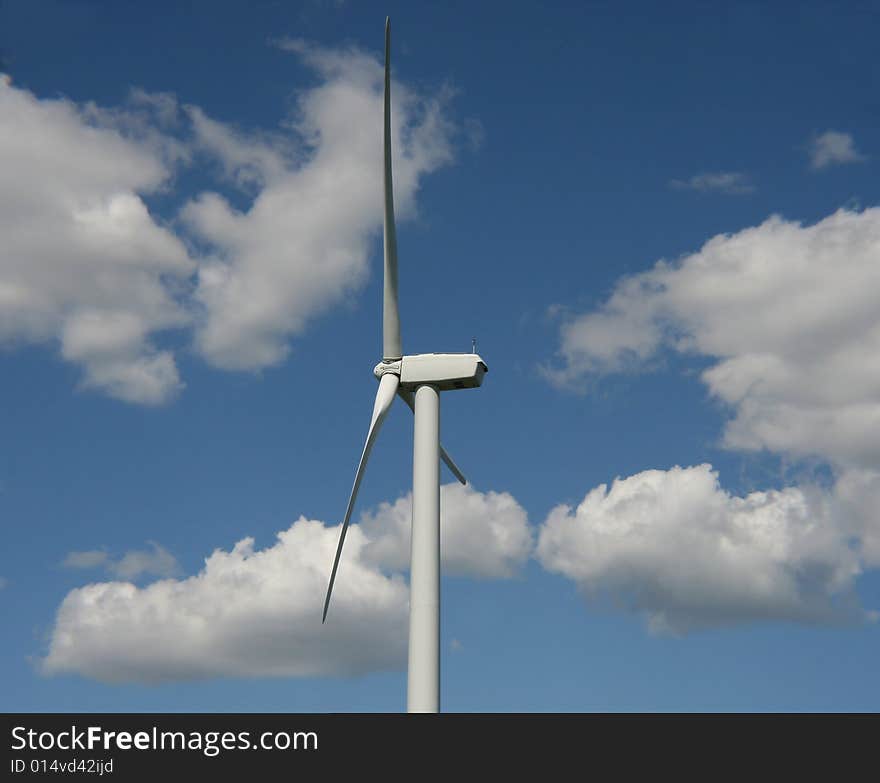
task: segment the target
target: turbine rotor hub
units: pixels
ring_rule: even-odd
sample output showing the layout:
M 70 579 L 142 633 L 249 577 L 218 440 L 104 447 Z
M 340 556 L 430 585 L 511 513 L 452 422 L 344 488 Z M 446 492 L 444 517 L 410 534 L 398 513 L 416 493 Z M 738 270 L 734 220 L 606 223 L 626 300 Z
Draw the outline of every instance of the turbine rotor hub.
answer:
M 393 374 L 399 377 L 401 373 L 402 361 L 403 360 L 399 359 L 394 361 L 386 361 L 384 360 L 376 365 L 373 370 L 373 373 L 377 380 L 381 380 L 382 376 L 386 374 Z

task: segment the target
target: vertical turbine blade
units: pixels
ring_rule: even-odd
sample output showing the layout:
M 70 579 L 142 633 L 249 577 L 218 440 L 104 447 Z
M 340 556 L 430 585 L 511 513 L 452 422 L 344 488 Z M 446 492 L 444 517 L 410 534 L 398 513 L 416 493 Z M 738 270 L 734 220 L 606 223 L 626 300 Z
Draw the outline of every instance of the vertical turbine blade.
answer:
M 332 568 L 323 609 L 322 624 L 326 619 L 327 613 L 334 583 L 346 534 L 357 495 L 363 476 L 368 458 L 382 424 L 394 399 L 399 383 L 399 377 L 389 373 L 382 375 L 376 397 L 370 426 L 360 461 L 358 465 L 353 486 L 343 521 L 339 540 Z
M 402 348 L 398 302 L 398 268 L 396 234 L 394 215 L 392 169 L 391 134 L 390 58 L 390 18 L 386 18 L 385 35 L 384 108 L 384 277 L 383 302 L 383 357 L 387 362 L 402 358 Z

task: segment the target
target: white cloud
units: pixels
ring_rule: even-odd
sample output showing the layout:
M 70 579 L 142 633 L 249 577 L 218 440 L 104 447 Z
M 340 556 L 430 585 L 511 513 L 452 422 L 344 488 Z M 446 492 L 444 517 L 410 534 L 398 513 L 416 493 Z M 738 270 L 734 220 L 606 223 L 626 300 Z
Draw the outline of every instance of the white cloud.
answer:
M 0 590 L 5 589 L 5 588 L 8 584 L 8 580 L 4 577 L 0 577 Z
M 873 470 L 849 469 L 841 475 L 834 488 L 835 513 L 839 516 L 849 533 L 853 542 L 857 544 L 859 553 L 866 566 L 875 568 L 880 567 L 880 472 Z
M 676 189 L 696 190 L 702 192 L 717 192 L 730 195 L 742 195 L 754 192 L 755 188 L 747 175 L 741 172 L 706 172 L 692 176 L 686 180 L 672 180 L 669 185 Z
M 109 556 L 107 552 L 103 550 L 84 550 L 80 551 L 72 551 L 67 554 L 62 562 L 63 567 L 75 569 L 90 569 L 105 565 L 109 561 Z
M 857 151 L 851 134 L 837 131 L 829 130 L 813 138 L 810 142 L 808 149 L 811 167 L 816 170 L 822 169 L 835 164 L 843 164 L 860 162 L 865 160 L 865 156 Z
M 125 106 L 109 108 L 39 97 L 0 79 L 0 344 L 58 343 L 62 357 L 83 367 L 82 385 L 132 403 L 160 404 L 183 387 L 172 350 L 159 344 L 166 332 L 185 329 L 206 361 L 224 369 L 253 370 L 279 363 L 287 355 L 291 338 L 302 333 L 307 323 L 362 286 L 367 276 L 369 252 L 381 226 L 381 67 L 374 58 L 356 50 L 336 51 L 285 41 L 318 75 L 318 84 L 297 94 L 294 114 L 277 131 L 243 130 L 215 120 L 197 106 L 180 107 L 174 95 L 133 90 Z M 414 214 L 416 192 L 423 176 L 452 160 L 453 127 L 446 117 L 447 90 L 427 97 L 394 83 L 395 194 L 399 217 Z M 243 192 L 250 205 L 239 210 L 215 189 L 192 198 L 174 190 L 178 168 L 197 164 Z M 143 198 L 160 192 L 171 202 L 178 197 L 176 234 L 149 212 Z
M 290 338 L 302 332 L 306 323 L 364 283 L 371 241 L 381 226 L 381 100 L 382 68 L 374 58 L 356 50 L 342 52 L 311 47 L 301 42 L 285 41 L 281 47 L 294 51 L 321 76 L 321 84 L 298 95 L 296 112 L 287 129 L 304 142 L 295 155 L 268 137 L 253 142 L 206 120 L 200 113 L 191 111 L 201 143 L 218 155 L 231 177 L 260 183 L 261 188 L 248 209 L 239 212 L 217 193 L 204 193 L 187 205 L 182 214 L 189 228 L 213 249 L 213 256 L 200 267 L 196 298 L 205 311 L 197 332 L 197 347 L 212 364 L 229 369 L 257 369 L 281 362 L 288 353 Z M 444 115 L 445 96 L 424 99 L 397 82 L 393 88 L 393 133 L 395 148 L 395 205 L 400 216 L 413 213 L 415 194 L 422 176 L 451 160 L 451 127 Z
M 89 550 L 69 552 L 61 563 L 63 567 L 75 569 L 90 569 L 101 567 L 109 573 L 121 579 L 132 580 L 144 575 L 152 575 L 162 577 L 171 577 L 179 573 L 180 567 L 175 557 L 157 542 L 149 542 L 151 548 L 147 550 L 128 550 L 120 558 L 112 558 L 106 550 Z
M 548 566 L 586 585 L 625 593 L 657 623 L 683 627 L 761 615 L 818 620 L 838 593 L 849 601 L 851 582 L 860 569 L 880 566 L 880 377 L 875 370 L 880 344 L 880 314 L 875 293 L 880 289 L 880 208 L 857 212 L 841 210 L 808 227 L 773 216 L 759 226 L 709 240 L 700 250 L 673 263 L 660 261 L 650 270 L 620 280 L 608 300 L 596 310 L 571 319 L 561 327 L 560 364 L 544 371 L 560 385 L 577 384 L 601 374 L 643 368 L 667 350 L 710 359 L 700 378 L 729 412 L 722 443 L 730 449 L 774 452 L 795 460 L 816 459 L 830 468 L 834 483 L 829 491 L 795 487 L 733 499 L 704 477 L 683 471 L 647 472 L 616 483 L 608 494 L 595 489 L 574 516 L 566 509 L 554 511 L 540 540 L 539 555 Z M 633 538 L 630 514 L 642 514 L 656 532 L 668 528 L 670 542 L 679 540 L 681 551 L 703 551 L 721 584 L 689 567 L 676 577 L 670 552 L 644 533 Z M 730 570 L 734 550 L 715 551 L 744 521 L 769 535 L 749 541 L 736 552 L 752 559 L 751 569 L 768 591 L 762 596 L 754 585 L 737 597 L 742 584 Z M 805 559 L 798 543 L 809 532 L 808 541 L 823 543 Z M 567 555 L 550 545 L 560 539 L 582 544 Z M 692 500 L 690 509 L 671 498 L 679 493 Z M 789 541 L 782 560 L 775 555 L 781 540 Z
M 540 531 L 536 558 L 549 570 L 572 579 L 588 597 L 608 595 L 631 610 L 644 615 L 652 631 L 679 633 L 698 628 L 761 620 L 782 620 L 817 623 L 858 621 L 873 618 L 859 609 L 852 583 L 860 571 L 859 556 L 849 547 L 847 534 L 832 520 L 829 498 L 818 491 L 790 487 L 780 491 L 755 492 L 741 498 L 724 492 L 709 464 L 692 467 L 647 471 L 594 488 L 575 509 L 565 505 L 552 509 Z
M 773 216 L 759 226 L 709 240 L 700 251 L 672 264 L 660 261 L 650 270 L 621 280 L 608 301 L 595 311 L 574 318 L 561 328 L 561 366 L 547 371 L 558 383 L 573 383 L 596 374 L 635 367 L 657 355 L 661 348 L 708 357 L 714 362 L 701 376 L 714 396 L 728 405 L 734 415 L 725 428 L 724 443 L 730 448 L 787 453 L 796 457 L 817 456 L 837 465 L 880 466 L 880 378 L 874 369 L 880 346 L 880 314 L 875 293 L 880 287 L 880 207 L 857 212 L 841 210 L 808 227 Z
M 192 126 L 195 146 L 220 162 L 224 175 L 239 185 L 245 187 L 253 185 L 260 188 L 282 182 L 294 167 L 296 154 L 292 138 L 282 134 L 246 133 L 210 118 L 198 106 L 188 106 L 184 108 Z
M 356 525 L 348 533 L 345 555 L 327 624 L 321 625 L 321 610 L 339 530 L 301 517 L 269 547 L 255 551 L 252 538 L 241 539 L 230 551 L 215 550 L 198 574 L 181 580 L 165 579 L 140 588 L 126 581 L 92 584 L 70 591 L 59 608 L 48 651 L 41 667 L 46 674 L 75 673 L 105 682 L 156 682 L 224 676 L 313 676 L 333 674 L 351 675 L 401 667 L 406 654 L 407 588 L 401 577 L 387 577 L 364 563 L 361 555 L 365 539 Z
M 152 682 L 225 676 L 292 676 L 353 675 L 400 668 L 405 664 L 408 620 L 408 588 L 402 576 L 382 572 L 405 570 L 409 560 L 408 530 L 400 530 L 397 514 L 409 506 L 409 497 L 384 505 L 349 530 L 327 622 L 320 624 L 323 601 L 340 529 L 301 517 L 270 546 L 258 551 L 249 537 L 238 542 L 231 551 L 215 550 L 198 574 L 182 579 L 164 579 L 142 587 L 120 581 L 91 584 L 71 591 L 60 605 L 42 669 L 47 674 L 73 673 L 108 682 L 137 681 Z M 453 532 L 444 536 L 449 570 L 487 577 L 509 577 L 529 554 L 531 543 L 524 512 L 509 494 L 443 488 L 444 522 Z M 107 566 L 121 577 L 130 578 L 143 571 L 145 558 L 156 573 L 156 553 L 130 553 L 117 562 L 91 552 L 71 553 L 72 562 Z M 468 544 L 477 554 L 465 553 Z
M 172 353 L 154 345 L 158 333 L 185 325 L 190 317 L 170 289 L 187 280 L 195 268 L 181 241 L 150 215 L 141 197 L 166 187 L 180 149 L 147 129 L 148 110 L 104 112 L 91 105 L 82 107 L 63 99 L 40 99 L 2 77 L 0 81 L 0 236 L 0 343 L 38 343 L 60 341 L 62 356 L 84 367 L 83 385 L 101 388 L 112 396 L 132 402 L 155 405 L 168 399 L 181 385 Z
M 441 486 L 441 554 L 443 571 L 448 574 L 477 577 L 508 578 L 515 575 L 531 554 L 532 536 L 525 511 L 510 493 L 479 492 L 468 486 L 452 483 Z M 363 551 L 364 559 L 383 567 L 398 570 L 408 570 L 410 559 L 412 496 L 410 492 L 393 503 L 384 502 L 373 512 L 365 512 L 361 517 L 361 527 L 369 540 Z
M 150 542 L 151 550 L 129 550 L 117 561 L 108 563 L 108 570 L 120 579 L 131 580 L 146 574 L 164 577 L 170 577 L 176 575 L 180 570 L 180 566 L 172 554 L 155 542 Z

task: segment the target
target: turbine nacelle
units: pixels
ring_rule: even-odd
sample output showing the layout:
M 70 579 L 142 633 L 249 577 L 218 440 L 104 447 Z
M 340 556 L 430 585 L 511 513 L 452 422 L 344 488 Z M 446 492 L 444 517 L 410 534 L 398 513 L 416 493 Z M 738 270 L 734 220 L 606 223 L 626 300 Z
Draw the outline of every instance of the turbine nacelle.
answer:
M 479 387 L 488 368 L 480 356 L 474 353 L 428 353 L 403 356 L 400 360 L 389 362 L 380 362 L 374 369 L 374 374 L 380 381 L 383 375 L 390 373 L 399 376 L 401 391 L 413 390 L 420 385 L 431 385 L 442 391 Z

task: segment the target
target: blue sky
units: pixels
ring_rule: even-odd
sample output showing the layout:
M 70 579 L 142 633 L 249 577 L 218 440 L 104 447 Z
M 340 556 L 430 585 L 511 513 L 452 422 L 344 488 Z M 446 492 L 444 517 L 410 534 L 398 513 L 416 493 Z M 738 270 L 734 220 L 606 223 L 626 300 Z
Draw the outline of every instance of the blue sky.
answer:
M 880 606 L 880 384 L 876 358 L 880 340 L 877 106 L 876 4 L 741 4 L 721 12 L 698 4 L 424 4 L 226 2 L 130 4 L 8 1 L 0 9 L 0 92 L 0 367 L 0 514 L 6 539 L 0 564 L 2 707 L 8 710 L 400 711 L 405 703 L 406 529 L 411 472 L 411 414 L 396 403 L 373 453 L 340 572 L 327 627 L 317 625 L 337 533 L 371 411 L 379 351 L 381 279 L 380 64 L 384 16 L 392 17 L 401 310 L 405 351 L 469 351 L 473 336 L 491 369 L 480 391 L 443 396 L 442 439 L 473 485 L 444 490 L 443 708 L 449 710 L 874 710 L 879 702 Z

